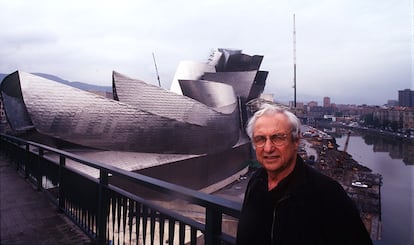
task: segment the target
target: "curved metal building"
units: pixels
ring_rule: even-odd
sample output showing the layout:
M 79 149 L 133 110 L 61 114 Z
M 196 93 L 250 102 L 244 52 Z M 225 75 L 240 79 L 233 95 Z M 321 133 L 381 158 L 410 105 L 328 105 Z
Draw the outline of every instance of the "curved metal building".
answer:
M 219 49 L 211 55 L 207 63 L 193 62 L 182 62 L 178 67 L 171 88 L 178 91 L 173 92 L 126 76 L 114 71 L 112 78 L 114 99 L 110 99 L 18 70 L 4 78 L 0 85 L 0 89 L 8 122 L 14 131 L 23 131 L 32 130 L 51 139 L 67 142 L 99 151 L 104 151 L 164 154 L 181 154 L 174 162 L 161 164 L 171 172 L 175 168 L 178 176 L 183 175 L 183 171 L 190 166 L 196 166 L 200 175 L 208 171 L 213 178 L 195 187 L 200 188 L 240 170 L 240 162 L 249 159 L 249 142 L 243 131 L 244 105 L 248 100 L 258 97 L 264 89 L 267 72 L 259 70 L 263 56 L 251 56 L 243 54 L 240 50 Z M 161 171 L 151 171 L 156 165 L 141 171 L 158 178 Z M 215 164 L 220 164 L 221 174 L 214 173 Z M 221 159 L 226 159 L 239 163 L 217 163 Z
M 39 132 L 43 134 L 87 147 L 105 150 L 113 150 L 146 152 L 200 154 L 217 152 L 230 148 L 237 142 L 239 129 L 235 127 L 229 129 L 226 125 L 232 124 L 237 126 L 238 118 L 238 113 L 236 104 L 230 113 L 223 113 L 216 111 L 197 101 L 144 83 L 136 83 L 136 88 L 128 91 L 145 91 L 145 96 L 138 96 L 136 101 L 121 93 L 116 92 L 118 98 L 124 98 L 128 103 L 112 100 L 84 91 L 24 72 L 18 71 L 7 76 L 2 83 L 2 93 L 5 103 L 5 111 L 13 129 L 22 129 L 22 127 L 33 127 Z M 18 113 L 12 111 L 9 104 L 17 104 L 20 109 Z

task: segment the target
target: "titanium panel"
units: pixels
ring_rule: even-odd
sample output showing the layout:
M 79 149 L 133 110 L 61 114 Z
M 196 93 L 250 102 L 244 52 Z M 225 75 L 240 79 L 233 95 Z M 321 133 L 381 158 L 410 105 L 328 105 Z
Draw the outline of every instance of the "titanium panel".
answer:
M 186 121 L 179 121 L 172 118 L 165 117 L 140 109 L 135 106 L 113 100 L 36 76 L 24 72 L 16 71 L 15 78 L 17 74 L 18 79 L 4 78 L 3 84 L 20 82 L 22 97 L 31 120 L 38 131 L 43 134 L 77 144 L 104 150 L 113 150 L 147 152 L 197 154 L 217 152 L 230 148 L 238 141 L 239 127 L 228 127 L 228 125 L 237 125 L 238 119 L 238 111 L 228 114 L 219 113 L 212 110 L 208 112 L 204 111 L 187 115 L 188 121 L 203 121 L 199 124 L 190 123 Z M 161 103 L 160 107 L 164 106 L 160 101 L 154 100 L 154 103 Z
M 114 91 L 117 91 L 117 96 L 119 101 L 138 107 L 143 110 L 160 116 L 169 118 L 180 121 L 196 124 L 202 126 L 206 126 L 206 117 L 214 117 L 215 112 L 207 106 L 197 101 L 185 96 L 174 93 L 154 85 L 151 85 L 139 80 L 130 78 L 117 72 L 113 72 L 113 81 Z M 191 116 L 196 115 L 197 117 Z
M 232 86 L 226 84 L 215 82 L 203 80 L 179 80 L 180 84 L 183 94 L 196 100 L 216 110 L 221 112 L 226 113 L 234 111 L 237 105 L 237 97 L 236 97 Z
M 171 90 L 179 94 L 183 94 L 182 90 L 178 88 L 179 80 L 205 80 L 225 83 L 233 86 L 236 96 L 241 97 L 245 100 L 249 100 L 258 97 L 264 88 L 264 82 L 267 76 L 267 72 L 258 71 L 264 57 L 259 55 L 250 56 L 242 53 L 242 50 L 218 49 L 212 53 L 206 63 L 190 62 L 188 61 L 180 63 L 171 86 Z M 266 76 L 262 76 L 265 72 Z
M 242 50 L 232 49 L 227 49 L 219 48 L 217 51 L 222 53 L 222 59 L 218 66 L 216 66 L 216 70 L 217 72 L 221 72 L 226 71 L 226 69 L 227 63 L 230 57 L 230 56 L 243 53 L 242 52 Z
M 223 53 L 217 50 L 216 50 L 212 52 L 209 57 L 207 63 L 208 64 L 213 66 L 216 67 L 216 71 L 217 69 L 217 67 L 223 67 L 225 62 Z
M 8 83 L 2 82 L 0 86 L 0 90 L 3 98 L 4 108 L 9 124 L 13 130 L 18 131 L 22 131 L 34 128 L 34 126 L 30 119 L 30 117 L 26 109 L 22 96 L 19 82 Z M 3 81 L 7 78 L 11 80 L 18 80 L 17 74 L 14 73 L 7 76 Z
M 238 71 L 246 71 L 259 70 L 260 68 L 261 63 L 263 59 L 263 56 L 256 55 L 252 56 L 244 54 L 234 54 L 229 57 L 226 67 L 225 71 L 231 72 Z
M 247 101 L 260 97 L 260 96 L 263 92 L 266 84 L 266 80 L 268 75 L 268 72 L 266 71 L 258 71 L 257 75 L 256 76 L 255 81 L 252 87 L 249 95 L 247 99 Z
M 241 97 L 246 100 L 250 93 L 250 91 L 255 81 L 257 71 L 241 71 L 237 72 L 228 72 L 206 73 L 204 74 L 203 79 L 208 80 L 220 82 L 230 85 L 234 88 L 236 96 Z
M 202 75 L 206 72 L 214 72 L 216 71 L 214 66 L 210 64 L 192 61 L 181 61 L 178 66 L 175 73 L 173 80 L 171 84 L 170 91 L 174 92 L 178 94 L 182 95 L 182 92 L 178 81 L 179 79 L 188 80 L 196 80 L 200 79 Z

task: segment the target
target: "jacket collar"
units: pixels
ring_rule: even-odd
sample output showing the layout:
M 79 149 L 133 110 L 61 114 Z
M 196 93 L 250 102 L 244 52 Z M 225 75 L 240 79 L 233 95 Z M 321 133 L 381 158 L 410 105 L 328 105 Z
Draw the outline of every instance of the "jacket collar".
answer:
M 290 194 L 293 195 L 297 194 L 302 191 L 303 187 L 306 183 L 306 167 L 304 162 L 302 158 L 298 155 L 297 154 L 297 158 L 294 170 L 284 179 L 279 183 L 279 187 L 278 189 L 281 187 L 286 190 L 286 194 Z M 257 174 L 259 181 L 266 185 L 267 188 L 267 173 L 265 169 L 261 168 L 259 172 Z
M 306 170 L 307 166 L 305 166 L 305 164 L 302 158 L 298 155 L 297 154 L 297 159 L 295 167 L 291 174 L 287 177 L 289 182 L 287 188 L 287 193 L 291 194 L 292 195 L 296 195 L 302 192 L 305 189 L 302 187 L 306 186 L 307 180 Z

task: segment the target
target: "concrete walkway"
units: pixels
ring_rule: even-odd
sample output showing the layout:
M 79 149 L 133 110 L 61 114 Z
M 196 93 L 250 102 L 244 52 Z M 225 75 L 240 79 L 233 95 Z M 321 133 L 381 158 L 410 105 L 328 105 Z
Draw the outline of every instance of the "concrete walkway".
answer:
M 11 164 L 1 151 L 0 153 L 0 244 L 4 245 L 33 244 L 49 245 L 62 244 L 91 244 L 89 237 L 85 234 L 63 214 L 58 212 L 56 207 L 47 197 L 43 192 L 37 190 L 32 184 L 16 171 L 15 166 Z

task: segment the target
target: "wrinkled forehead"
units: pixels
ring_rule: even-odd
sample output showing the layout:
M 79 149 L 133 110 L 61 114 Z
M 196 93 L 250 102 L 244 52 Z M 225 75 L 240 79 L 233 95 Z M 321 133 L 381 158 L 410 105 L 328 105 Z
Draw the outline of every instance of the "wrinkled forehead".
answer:
M 279 134 L 283 134 L 290 133 L 292 129 L 292 127 L 289 121 L 287 116 L 282 113 L 278 113 L 276 114 L 264 114 L 257 118 L 256 122 L 253 128 L 253 135 L 259 135 L 257 134 L 264 135 Z

